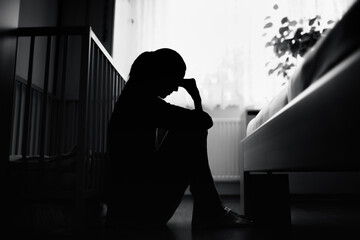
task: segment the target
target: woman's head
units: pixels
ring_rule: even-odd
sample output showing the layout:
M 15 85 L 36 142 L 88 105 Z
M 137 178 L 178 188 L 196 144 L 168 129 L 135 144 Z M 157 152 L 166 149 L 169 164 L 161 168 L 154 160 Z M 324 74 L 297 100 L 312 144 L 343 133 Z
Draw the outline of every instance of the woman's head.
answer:
M 144 52 L 137 57 L 131 67 L 129 76 L 131 81 L 136 82 L 142 85 L 151 91 L 156 91 L 156 94 L 161 97 L 164 97 L 169 94 L 173 91 L 176 91 L 180 83 L 184 77 L 186 69 L 186 65 L 183 59 L 180 54 L 173 50 L 168 48 L 164 48 L 151 52 Z

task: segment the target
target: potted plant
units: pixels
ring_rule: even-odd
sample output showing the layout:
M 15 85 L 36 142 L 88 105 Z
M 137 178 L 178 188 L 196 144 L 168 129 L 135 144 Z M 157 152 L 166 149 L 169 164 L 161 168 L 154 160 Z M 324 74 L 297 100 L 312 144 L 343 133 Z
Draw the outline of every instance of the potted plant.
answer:
M 290 78 L 292 71 L 299 59 L 303 57 L 306 52 L 323 36 L 326 34 L 327 30 L 331 28 L 334 23 L 334 20 L 327 20 L 325 24 L 323 20 L 319 15 L 312 18 L 307 18 L 299 19 L 298 21 L 289 19 L 287 16 L 281 18 L 280 22 L 274 22 L 271 16 L 267 16 L 265 19 L 264 32 L 263 36 L 267 37 L 265 47 L 273 48 L 272 49 L 275 56 L 274 60 L 267 62 L 266 66 L 268 69 L 268 75 L 276 74 L 282 76 L 286 79 Z M 272 7 L 275 11 L 280 7 L 276 4 Z

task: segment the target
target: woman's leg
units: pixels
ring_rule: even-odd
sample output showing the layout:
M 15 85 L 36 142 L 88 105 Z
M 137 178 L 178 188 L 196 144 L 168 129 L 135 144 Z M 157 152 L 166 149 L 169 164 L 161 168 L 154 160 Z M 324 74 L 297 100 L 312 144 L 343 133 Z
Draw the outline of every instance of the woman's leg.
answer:
M 231 227 L 245 226 L 252 221 L 236 213 L 223 205 L 216 188 L 214 182 L 209 165 L 207 150 L 207 131 L 201 131 L 195 130 L 193 131 L 169 132 L 166 139 L 159 153 L 161 160 L 159 166 L 164 166 L 165 178 L 160 179 L 160 183 L 166 181 L 170 183 L 167 189 L 178 184 L 186 182 L 190 185 L 190 190 L 194 199 L 194 207 L 192 215 L 192 226 L 196 228 Z M 179 198 L 175 205 L 177 207 L 180 202 Z M 175 211 L 177 209 L 172 207 L 171 211 Z M 162 193 L 166 195 L 166 190 Z
M 214 183 L 210 169 L 207 154 L 207 131 L 190 131 L 174 132 L 168 133 L 154 159 L 148 159 L 146 166 L 147 172 L 139 176 L 134 177 L 139 179 L 136 183 L 124 184 L 117 190 L 123 195 L 115 198 L 112 209 L 118 219 L 118 222 L 138 226 L 164 226 L 172 216 L 181 202 L 185 190 L 189 186 L 194 199 L 193 223 L 194 221 L 194 215 L 198 221 L 202 222 L 208 219 L 215 218 L 224 214 L 224 209 Z M 230 219 L 232 224 L 233 219 Z
M 109 215 L 117 218 L 116 222 L 127 225 L 142 226 L 154 226 L 165 225 L 172 216 L 178 207 L 189 184 L 189 174 L 188 159 L 191 151 L 188 147 L 192 147 L 194 143 L 188 144 L 186 139 L 181 135 L 171 132 L 164 140 L 162 146 L 156 154 L 152 158 L 136 160 L 136 164 L 129 164 L 126 168 L 125 174 L 130 173 L 126 180 L 118 180 L 118 190 L 112 194 Z M 188 135 L 187 138 L 191 139 L 192 135 Z
M 173 184 L 175 186 L 186 183 L 191 186 L 189 187 L 194 199 L 194 210 L 199 214 L 222 210 L 222 204 L 214 183 L 209 164 L 207 150 L 207 130 L 192 130 L 194 131 L 169 132 L 166 137 L 159 151 L 159 155 L 161 160 L 159 165 L 165 168 L 162 170 L 166 177 L 162 178 L 163 181 Z

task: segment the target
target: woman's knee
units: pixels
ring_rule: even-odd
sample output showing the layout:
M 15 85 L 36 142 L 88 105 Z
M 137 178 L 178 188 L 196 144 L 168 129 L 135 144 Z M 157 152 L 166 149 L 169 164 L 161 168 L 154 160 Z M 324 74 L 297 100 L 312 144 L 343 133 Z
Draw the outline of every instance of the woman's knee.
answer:
M 161 159 L 165 159 L 165 161 L 171 161 L 175 166 L 174 161 L 186 162 L 187 161 L 192 161 L 193 158 L 198 158 L 198 156 L 203 155 L 207 152 L 207 139 L 208 131 L 186 131 L 182 132 L 178 131 L 173 131 L 168 133 L 162 144 L 162 145 L 159 149 L 158 153 Z
M 208 130 L 190 129 L 189 130 L 177 131 L 169 131 L 164 141 L 172 143 L 176 143 L 178 145 L 183 145 L 185 144 L 190 145 L 191 143 L 191 147 L 194 143 L 201 141 L 199 142 L 202 142 L 207 139 L 208 134 Z

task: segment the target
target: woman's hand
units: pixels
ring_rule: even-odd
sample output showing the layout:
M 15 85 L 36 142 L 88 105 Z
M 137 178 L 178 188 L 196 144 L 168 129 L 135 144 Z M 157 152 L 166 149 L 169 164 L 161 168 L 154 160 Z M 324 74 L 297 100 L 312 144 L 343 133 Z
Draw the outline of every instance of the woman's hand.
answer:
M 192 98 L 194 102 L 195 109 L 200 110 L 202 110 L 201 96 L 200 95 L 196 82 L 194 78 L 190 78 L 188 79 L 183 79 L 183 80 L 180 85 L 182 87 L 189 93 Z

